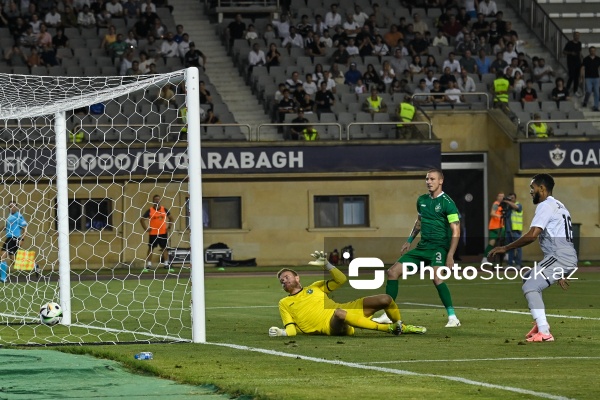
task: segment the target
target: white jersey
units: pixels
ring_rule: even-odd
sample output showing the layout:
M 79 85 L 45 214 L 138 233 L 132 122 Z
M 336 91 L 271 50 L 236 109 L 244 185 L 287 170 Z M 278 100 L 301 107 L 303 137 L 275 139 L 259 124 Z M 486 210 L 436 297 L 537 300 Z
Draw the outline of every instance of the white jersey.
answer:
M 577 255 L 573 243 L 573 235 L 571 217 L 569 212 L 564 205 L 553 197 L 549 196 L 546 200 L 538 204 L 533 219 L 530 226 L 542 228 L 542 232 L 539 236 L 540 245 L 545 257 L 554 256 L 561 260 L 564 264 L 577 264 Z

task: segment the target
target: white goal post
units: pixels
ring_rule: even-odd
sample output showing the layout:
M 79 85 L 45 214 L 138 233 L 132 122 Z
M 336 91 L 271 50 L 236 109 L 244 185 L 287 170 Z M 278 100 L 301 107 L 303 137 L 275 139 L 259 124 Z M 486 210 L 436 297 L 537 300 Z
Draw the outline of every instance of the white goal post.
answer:
M 19 249 L 5 245 L 2 251 L 0 294 L 5 301 L 0 313 L 0 344 L 39 345 L 74 343 L 122 343 L 163 341 L 205 342 L 204 256 L 201 163 L 199 73 L 195 67 L 166 74 L 117 77 L 51 77 L 0 74 L 0 205 L 3 209 L 0 226 L 12 226 L 19 213 L 28 225 L 18 230 L 4 229 L 2 243 L 11 235 L 22 235 Z M 64 313 L 60 325 L 47 326 L 40 323 L 39 308 L 50 300 L 60 303 Z M 174 249 L 189 249 L 190 257 L 182 262 L 168 258 Z M 166 246 L 160 239 L 150 246 L 151 233 L 144 230 L 144 222 L 165 238 Z M 155 209 L 169 211 L 165 221 Z M 158 196 L 160 205 L 151 203 Z

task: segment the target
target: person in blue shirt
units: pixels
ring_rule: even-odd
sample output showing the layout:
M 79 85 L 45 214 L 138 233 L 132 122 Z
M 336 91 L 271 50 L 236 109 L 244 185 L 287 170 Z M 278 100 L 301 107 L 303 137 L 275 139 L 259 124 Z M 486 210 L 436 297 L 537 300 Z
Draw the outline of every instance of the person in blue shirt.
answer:
M 2 251 L 0 265 L 0 281 L 5 283 L 8 273 L 7 257 L 14 261 L 14 256 L 19 248 L 21 243 L 26 235 L 27 227 L 28 224 L 23 216 L 19 211 L 18 204 L 14 202 L 9 203 L 10 214 L 6 220 L 4 229 L 6 233 L 6 239 L 2 247 Z
M 350 65 L 350 69 L 345 73 L 345 84 L 352 86 L 356 85 L 358 80 L 363 78 L 362 77 L 362 73 L 358 70 L 357 71 L 357 67 L 356 63 L 352 62 Z

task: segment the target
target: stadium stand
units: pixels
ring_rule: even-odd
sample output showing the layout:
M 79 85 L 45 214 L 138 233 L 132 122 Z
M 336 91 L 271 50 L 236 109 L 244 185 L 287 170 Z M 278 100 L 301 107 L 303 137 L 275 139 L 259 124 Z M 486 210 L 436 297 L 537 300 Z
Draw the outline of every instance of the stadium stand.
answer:
M 239 74 L 243 76 L 265 116 L 275 122 L 278 85 L 289 79 L 293 71 L 298 71 L 301 80 L 320 63 L 326 71 L 331 68 L 334 45 L 341 35 L 332 27 L 327 33 L 320 31 L 322 55 L 313 56 L 305 50 L 312 44 L 303 38 L 304 48 L 283 46 L 287 28 L 286 21 L 270 19 L 275 3 L 261 1 L 259 5 L 249 1 L 250 7 L 237 7 L 235 3 L 204 3 L 204 12 L 208 15 L 214 13 L 218 22 L 210 28 L 216 32 Z M 54 51 L 58 66 L 48 61 L 43 65 L 29 62 L 32 46 L 22 29 L 10 24 L 0 28 L 0 44 L 3 56 L 0 65 L 0 72 L 57 76 L 112 75 L 129 71 L 122 58 L 130 50 L 134 60 L 139 61 L 141 52 L 161 51 L 162 37 L 149 20 L 159 20 L 166 32 L 176 33 L 177 22 L 167 7 L 158 7 L 156 13 L 127 18 L 113 18 L 110 22 L 116 29 L 116 33 L 128 37 L 129 29 L 135 32 L 135 42 L 121 56 L 100 48 L 106 28 L 99 27 L 88 29 L 76 25 L 65 26 L 64 32 L 69 44 L 55 44 Z M 399 62 L 394 65 L 393 48 L 387 56 L 376 56 L 360 47 L 362 54 L 352 57 L 359 71 L 365 74 L 367 65 L 372 64 L 379 74 L 385 61 L 391 61 L 395 68 L 406 68 L 413 61 L 409 51 L 411 47 L 413 14 L 418 13 L 430 33 L 426 40 L 432 40 L 439 28 L 447 34 L 448 45 L 430 46 L 422 53 L 434 55 L 439 67 L 458 48 L 463 32 L 452 34 L 441 9 L 407 8 L 398 0 L 386 0 L 377 9 L 368 1 L 356 1 L 367 16 L 374 15 L 366 25 L 372 26 L 385 38 L 392 23 L 400 25 L 403 36 L 406 66 Z M 543 44 L 547 42 L 544 32 L 540 34 L 535 26 L 531 32 L 524 31 L 525 25 L 516 19 L 518 14 L 541 6 L 542 14 L 564 35 L 548 51 L 564 45 L 573 29 L 580 29 L 585 45 L 600 43 L 600 31 L 594 26 L 598 12 L 596 3 L 578 3 L 576 14 L 570 13 L 572 2 L 560 3 L 550 0 L 543 0 L 538 3 L 522 2 L 524 10 L 511 10 L 509 1 L 498 3 L 505 16 L 519 31 L 517 37 L 508 32 L 503 35 L 509 40 L 535 40 L 534 35 L 538 35 Z M 378 116 L 374 119 L 361 114 L 364 95 L 356 96 L 353 86 L 344 84 L 343 79 L 335 84 L 335 103 L 331 106 L 333 114 L 314 115 L 318 122 L 346 125 L 351 122 L 382 122 L 398 120 L 397 112 L 403 93 L 392 96 L 387 92 L 390 83 L 381 88 L 380 95 L 388 106 L 387 116 Z M 168 135 L 176 133 L 176 107 L 157 109 L 169 116 L 150 113 L 147 104 L 135 109 L 125 101 L 117 110 L 115 106 L 106 107 L 105 112 L 110 123 L 87 120 L 83 123 L 93 123 L 91 137 L 118 137 L 111 124 L 127 122 L 134 132 L 144 123 L 158 124 L 158 131 Z M 549 98 L 555 82 L 538 85 L 538 102 L 508 105 L 513 120 L 524 122 L 528 115 L 539 112 L 555 119 L 577 119 L 585 116 L 576 104 L 577 98 L 558 104 Z M 212 108 L 221 123 L 227 125 L 239 122 L 210 80 L 231 71 L 205 71 L 201 68 L 201 77 L 211 95 L 211 102 L 203 104 L 203 108 Z M 326 18 L 333 0 L 292 0 L 289 7 L 293 25 L 297 25 L 306 14 L 312 27 L 318 14 Z M 266 55 L 272 42 L 281 54 L 278 65 L 249 68 L 248 56 L 255 42 Z M 220 129 L 211 127 L 208 140 L 249 140 L 252 134 L 244 134 L 233 126 L 224 126 Z M 186 67 L 182 54 L 175 57 L 155 57 L 156 72 L 167 72 Z M 470 74 L 474 79 L 477 92 L 492 96 L 495 73 Z M 441 103 L 442 109 L 486 109 L 485 96 L 468 96 L 464 105 Z M 525 78 L 531 77 L 535 56 L 540 54 L 540 50 L 517 41 L 517 48 L 525 51 Z M 237 37 L 232 37 L 233 16 L 243 10 L 240 22 L 247 27 L 252 23 L 257 37 L 245 37 L 246 29 Z M 411 95 L 425 71 L 413 75 L 396 70 L 396 79 L 407 79 L 406 93 Z M 365 125 L 359 129 L 368 135 L 390 136 L 388 126 Z M 338 10 L 343 24 L 347 13 L 354 14 L 354 3 L 341 3 Z M 588 135 L 597 133 L 592 124 L 580 124 L 574 132 Z M 333 138 L 336 127 L 323 128 L 322 138 Z M 558 63 L 565 61 L 557 54 L 557 61 L 553 62 L 557 75 L 565 76 Z M 494 60 L 492 45 L 488 39 L 485 48 L 490 61 Z M 23 56 L 16 55 L 10 50 L 13 44 L 20 45 Z M 356 42 L 374 33 L 359 32 Z M 49 27 L 51 37 L 57 36 L 57 28 Z M 154 44 L 145 38 L 149 35 L 158 37 Z M 366 85 L 378 85 L 371 76 Z M 190 41 L 201 43 L 201 38 L 191 36 Z M 433 76 L 440 78 L 442 70 L 436 69 Z M 339 69 L 344 73 L 349 66 L 342 64 Z M 501 22 L 487 17 L 487 23 Z M 281 135 L 271 135 L 271 139 L 282 139 Z M 203 18 L 201 24 L 210 24 L 210 20 Z M 434 109 L 433 105 L 425 104 L 424 109 Z M 540 25 L 543 20 L 535 20 L 534 25 Z M 131 135 L 130 131 L 122 131 L 122 135 Z M 473 29 L 474 19 L 467 25 Z M 94 13 L 98 14 L 102 11 L 95 8 Z
M 320 63 L 327 69 L 332 61 L 327 57 L 309 57 L 308 53 L 302 54 L 302 49 L 298 48 L 289 51 L 281 46 L 281 42 L 275 42 L 281 54 L 280 67 L 271 67 L 271 71 L 266 72 L 262 69 L 254 69 L 249 75 L 247 80 L 253 88 L 253 93 L 264 106 L 265 110 L 272 110 L 276 102 L 273 92 L 278 84 L 288 79 L 292 70 L 298 70 L 301 76 L 311 72 L 313 65 Z M 337 83 L 336 88 L 336 104 L 332 108 L 338 121 L 347 124 L 350 119 L 346 112 L 354 116 L 354 120 L 369 121 L 366 117 L 359 114 L 362 110 L 361 105 L 363 99 L 357 98 L 349 86 Z M 562 117 L 563 115 L 556 114 L 558 105 L 550 99 L 550 94 L 555 85 L 553 81 L 538 86 L 538 101 L 525 106 L 526 110 L 513 110 L 515 119 L 521 120 L 535 112 L 541 112 L 549 116 Z M 293 1 L 291 7 L 293 21 L 297 23 L 302 15 L 306 15 L 314 23 L 317 13 L 323 15 L 328 11 L 330 2 L 311 1 L 306 4 L 302 1 Z M 242 40 L 234 40 L 231 51 L 234 62 L 240 71 L 247 71 L 247 55 L 250 51 L 250 46 Z M 473 74 L 477 92 L 487 92 L 491 98 L 495 74 Z M 429 47 L 426 53 L 434 55 L 440 64 L 447 58 L 450 52 L 455 51 L 456 45 L 452 37 L 449 46 Z M 391 57 L 382 58 L 371 55 L 365 55 L 354 60 L 364 73 L 364 65 L 373 64 L 378 72 L 383 62 Z M 404 17 L 407 22 L 411 22 L 412 17 L 410 12 L 398 2 L 388 1 L 385 11 L 393 10 L 396 18 Z M 485 109 L 485 103 L 482 95 L 467 98 L 465 105 L 452 105 L 452 108 Z M 228 46 L 227 26 L 234 20 L 225 18 L 217 30 L 224 46 Z M 390 119 L 396 118 L 395 111 L 400 103 L 395 97 L 389 98 L 386 93 L 384 100 L 388 105 Z M 434 16 L 441 13 L 426 15 L 423 21 L 434 31 L 437 20 Z M 419 74 L 412 77 L 408 76 L 409 81 L 408 88 L 413 89 L 423 75 Z M 339 11 L 342 16 L 353 11 L 350 5 L 340 4 Z M 270 21 L 265 18 L 254 18 L 254 26 L 266 26 Z M 535 53 L 524 56 L 525 63 L 533 67 Z M 572 102 L 565 102 L 564 109 L 570 111 L 577 108 Z M 266 50 L 273 39 L 265 39 L 261 46 Z M 369 14 L 374 11 L 368 3 L 362 8 Z M 386 33 L 389 25 L 379 26 L 380 34 Z M 532 71 L 528 70 L 525 77 L 532 77 Z M 329 55 L 335 46 L 324 52 Z M 487 56 L 493 61 L 493 56 L 490 51 Z M 425 15 L 426 10 L 415 9 Z M 274 114 L 271 112 L 271 120 L 275 121 Z M 435 71 L 437 78 L 441 71 Z M 382 132 L 376 126 L 375 132 Z M 565 112 L 564 116 L 569 116 L 569 112 Z M 410 63 L 410 56 L 405 57 Z M 511 10 L 505 9 L 506 14 Z

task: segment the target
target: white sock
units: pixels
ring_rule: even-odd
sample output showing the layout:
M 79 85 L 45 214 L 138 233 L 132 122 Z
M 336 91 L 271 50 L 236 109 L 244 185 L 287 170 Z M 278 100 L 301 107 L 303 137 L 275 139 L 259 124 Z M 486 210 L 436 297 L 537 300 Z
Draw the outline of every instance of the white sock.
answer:
M 546 318 L 545 309 L 541 292 L 528 292 L 525 296 L 528 302 L 528 304 L 532 316 L 536 322 L 538 327 L 538 331 L 545 334 L 549 334 L 549 325 Z

